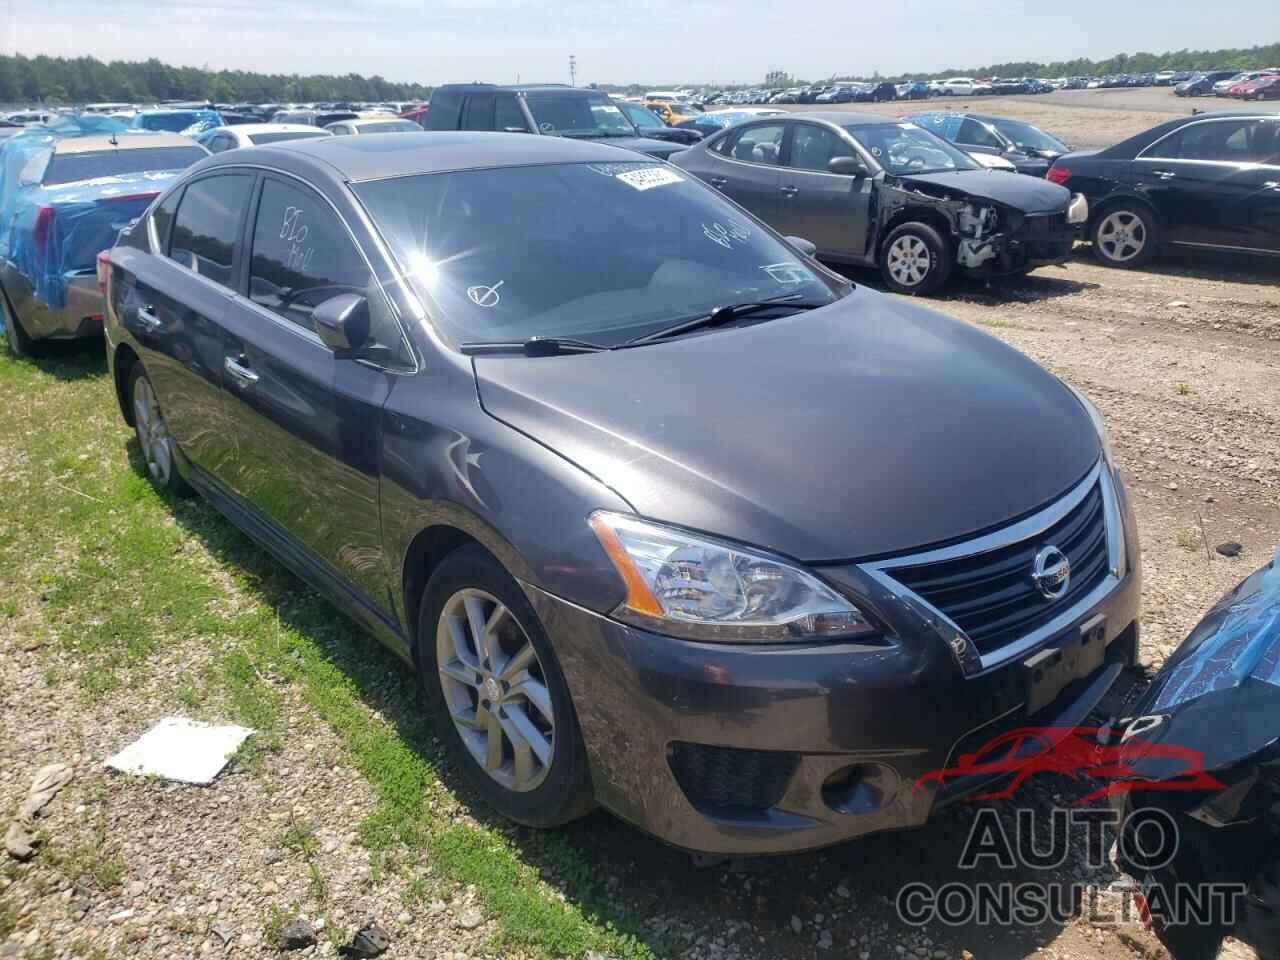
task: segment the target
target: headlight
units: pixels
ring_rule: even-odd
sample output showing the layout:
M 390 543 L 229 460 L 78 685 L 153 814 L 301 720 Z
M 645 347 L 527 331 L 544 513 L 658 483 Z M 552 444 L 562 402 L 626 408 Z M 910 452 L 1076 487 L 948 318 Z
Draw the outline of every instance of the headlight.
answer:
M 626 586 L 628 595 L 612 615 L 629 623 L 688 639 L 770 643 L 841 638 L 879 632 L 854 606 L 813 575 L 780 560 L 745 550 L 738 546 L 618 514 L 599 512 L 592 515 L 590 524 Z
M 1068 223 L 1073 225 L 1087 222 L 1089 215 L 1089 207 L 1087 199 L 1083 194 L 1078 193 L 1073 195 L 1068 208 Z
M 1114 456 L 1105 422 L 1100 412 L 1092 402 L 1082 393 L 1068 383 L 1068 387 L 1082 405 L 1090 417 L 1097 433 L 1101 444 L 1105 461 L 1110 468 L 1115 469 Z

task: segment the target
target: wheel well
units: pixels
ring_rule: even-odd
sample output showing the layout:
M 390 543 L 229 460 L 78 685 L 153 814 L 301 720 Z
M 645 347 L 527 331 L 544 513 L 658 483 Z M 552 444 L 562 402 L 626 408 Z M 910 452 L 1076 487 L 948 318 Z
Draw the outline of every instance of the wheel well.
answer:
M 924 223 L 938 231 L 944 241 L 954 240 L 952 227 L 945 216 L 938 211 L 922 207 L 908 207 L 896 213 L 881 229 L 876 251 L 878 261 L 880 252 L 890 234 L 901 225 L 911 222 Z
M 412 648 L 416 646 L 420 608 L 426 585 L 435 570 L 448 554 L 462 546 L 479 541 L 458 528 L 444 525 L 437 525 L 422 530 L 411 543 L 404 562 L 403 593 L 409 629 L 408 639 Z
M 139 358 L 129 345 L 121 345 L 116 351 L 113 364 L 115 385 L 118 402 L 124 419 L 130 426 L 134 426 L 134 420 L 131 406 L 128 396 L 129 379 L 134 365 L 139 363 Z
M 1091 206 L 1088 228 L 1088 239 L 1092 239 L 1092 234 L 1100 218 L 1110 210 L 1121 205 L 1126 205 L 1140 207 L 1150 217 L 1157 228 L 1161 227 L 1160 218 L 1155 208 L 1147 201 L 1139 197 L 1126 195 L 1104 199 L 1096 208 Z

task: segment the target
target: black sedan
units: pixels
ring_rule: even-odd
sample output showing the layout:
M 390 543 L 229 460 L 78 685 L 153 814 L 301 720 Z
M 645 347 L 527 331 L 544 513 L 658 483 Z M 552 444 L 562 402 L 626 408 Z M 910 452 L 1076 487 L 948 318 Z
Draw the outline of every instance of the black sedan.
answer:
M 968 152 L 1002 157 L 1013 163 L 1017 172 L 1043 178 L 1048 171 L 1053 159 L 1069 150 L 1066 144 L 1042 130 L 1026 122 L 1001 116 L 950 111 L 911 114 L 909 119 Z
M 1108 266 L 1133 267 L 1151 260 L 1164 246 L 1280 255 L 1280 112 L 1261 110 L 1198 114 L 1169 121 L 1104 150 L 1070 153 L 1056 159 L 1047 179 L 1084 194 L 1090 203 L 1089 235 L 1097 258 Z
M 739 124 L 675 156 L 671 162 L 694 173 L 779 230 L 813 241 L 820 256 L 836 262 L 879 267 L 886 284 L 898 293 L 929 294 L 943 285 L 954 270 L 981 276 L 1021 273 L 1040 265 L 1064 262 L 1070 252 L 1077 225 L 1087 217 L 1087 204 L 1064 189 L 1037 179 L 981 169 L 968 155 L 916 124 L 845 112 L 814 112 Z
M 176 494 L 190 486 L 417 669 L 442 742 L 481 795 L 509 817 L 534 826 L 562 825 L 601 804 L 675 846 L 718 853 L 802 851 L 876 831 L 920 825 L 957 790 L 918 781 L 1013 720 L 1053 726 L 1086 714 L 1136 655 L 1140 567 L 1132 514 L 1096 408 L 1060 380 L 977 327 L 850 284 L 704 184 L 668 164 L 616 147 L 558 137 L 471 131 L 297 140 L 224 152 L 199 163 L 123 234 L 108 256 L 106 338 L 111 380 L 153 480 Z

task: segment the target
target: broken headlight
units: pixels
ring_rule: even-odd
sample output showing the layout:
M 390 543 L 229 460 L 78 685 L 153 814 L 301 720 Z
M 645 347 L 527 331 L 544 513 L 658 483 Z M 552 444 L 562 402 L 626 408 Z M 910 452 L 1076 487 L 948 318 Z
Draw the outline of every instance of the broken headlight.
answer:
M 1068 209 L 1067 219 L 1069 224 L 1075 225 L 1087 222 L 1089 215 L 1089 207 L 1087 199 L 1082 193 L 1077 193 L 1072 196 Z
M 968 237 L 980 238 L 996 229 L 998 214 L 994 207 L 971 203 L 967 203 L 961 208 L 958 219 L 958 227 L 961 234 Z

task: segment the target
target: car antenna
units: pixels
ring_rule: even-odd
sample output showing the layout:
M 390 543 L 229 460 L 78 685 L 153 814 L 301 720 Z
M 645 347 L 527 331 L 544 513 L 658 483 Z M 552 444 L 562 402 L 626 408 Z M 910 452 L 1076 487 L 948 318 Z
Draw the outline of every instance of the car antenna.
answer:
M 113 146 L 119 146 L 116 134 L 116 131 L 112 130 L 110 136 L 109 143 Z

